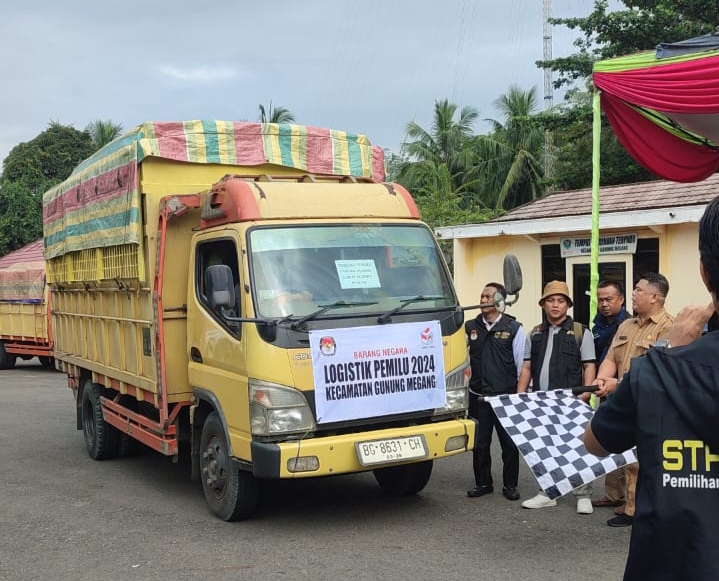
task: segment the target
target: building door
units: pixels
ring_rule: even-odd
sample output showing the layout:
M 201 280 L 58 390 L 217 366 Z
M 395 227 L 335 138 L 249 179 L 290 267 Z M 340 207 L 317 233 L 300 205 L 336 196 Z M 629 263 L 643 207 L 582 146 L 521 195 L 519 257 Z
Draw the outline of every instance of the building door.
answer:
M 591 321 L 589 321 L 590 265 L 590 256 L 581 256 L 566 258 L 567 282 L 573 302 L 573 318 L 577 321 L 591 327 Z M 627 297 L 631 297 L 631 290 L 633 286 L 632 278 L 632 254 L 612 254 L 599 257 L 598 271 L 600 280 L 615 280 L 621 283 L 625 291 L 625 307 L 627 304 Z

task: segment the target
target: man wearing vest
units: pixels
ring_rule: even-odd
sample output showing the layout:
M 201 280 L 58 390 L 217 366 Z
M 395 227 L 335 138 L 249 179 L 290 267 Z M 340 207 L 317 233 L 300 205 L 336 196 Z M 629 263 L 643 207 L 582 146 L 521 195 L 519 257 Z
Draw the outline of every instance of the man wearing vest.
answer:
M 503 495 L 510 500 L 517 500 L 520 496 L 517 490 L 519 466 L 519 454 L 517 448 L 501 425 L 490 404 L 481 400 L 482 396 L 490 396 L 517 392 L 519 384 L 521 391 L 525 391 L 530 379 L 529 367 L 524 365 L 526 334 L 522 326 L 513 317 L 499 311 L 495 303 L 506 298 L 507 293 L 503 285 L 493 282 L 487 284 L 481 294 L 480 303 L 485 306 L 479 316 L 465 323 L 472 372 L 469 389 L 469 415 L 477 421 L 473 454 L 473 463 L 475 487 L 467 491 L 467 497 L 476 498 L 493 492 L 490 449 L 493 430 L 497 432 L 502 451 L 503 471 Z
M 719 545 L 719 390 L 719 331 L 712 331 L 697 339 L 713 312 L 719 312 L 719 198 L 715 198 L 707 207 L 699 224 L 700 276 L 711 296 L 711 307 L 688 307 L 679 313 L 663 346 L 657 345 L 635 361 L 606 405 L 600 407 L 587 427 L 584 437 L 585 446 L 590 453 L 602 456 L 636 447 L 640 465 L 636 501 L 636 510 L 624 577 L 625 581 L 651 580 L 666 581 L 713 581 L 719 579 L 719 561 L 716 550 Z
M 605 397 L 616 389 L 619 378 L 623 377 L 630 368 L 631 361 L 645 354 L 655 341 L 667 339 L 673 319 L 664 308 L 665 299 L 669 291 L 669 284 L 666 278 L 658 273 L 647 273 L 637 282 L 632 293 L 632 308 L 635 315 L 620 325 L 613 339 L 607 354 L 597 373 L 598 396 Z M 639 466 L 635 463 L 624 467 L 625 481 L 625 494 L 626 504 L 614 510 L 618 515 L 606 521 L 608 525 L 614 527 L 630 526 L 635 512 L 635 495 Z
M 596 360 L 593 336 L 586 327 L 575 322 L 568 315 L 568 310 L 573 304 L 569 294 L 568 285 L 564 282 L 555 280 L 547 283 L 539 303 L 545 313 L 545 322 L 535 327 L 529 336 L 530 350 L 530 362 L 533 390 L 566 389 L 582 385 L 589 385 L 594 381 L 596 372 Z M 591 488 L 587 484 L 573 491 L 577 497 L 577 513 L 582 514 L 590 514 L 594 511 L 591 502 Z M 532 509 L 556 506 L 557 502 L 541 491 L 537 495 L 523 502 L 522 507 Z
M 628 316 L 625 306 L 625 297 L 623 287 L 620 282 L 612 280 L 603 280 L 598 283 L 596 292 L 598 309 L 592 329 L 597 357 L 597 366 L 599 367 L 606 356 L 613 338 L 619 326 Z M 605 494 L 591 503 L 593 507 L 619 507 L 625 503 L 625 491 L 626 487 L 624 469 L 620 468 L 605 475 L 604 482 Z

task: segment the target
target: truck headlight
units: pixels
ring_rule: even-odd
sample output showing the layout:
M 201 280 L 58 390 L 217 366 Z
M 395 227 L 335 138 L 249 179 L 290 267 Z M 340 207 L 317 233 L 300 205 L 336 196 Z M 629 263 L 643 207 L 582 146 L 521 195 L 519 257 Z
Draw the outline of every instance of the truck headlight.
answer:
M 264 436 L 283 434 L 303 433 L 314 430 L 316 426 L 314 419 L 303 393 L 295 389 L 258 380 L 251 379 L 249 383 L 251 431 L 253 435 Z
M 471 375 L 471 369 L 468 360 L 463 365 L 449 373 L 446 377 L 446 402 L 445 406 L 435 409 L 434 415 L 440 415 L 449 413 L 465 411 L 468 406 L 468 388 Z

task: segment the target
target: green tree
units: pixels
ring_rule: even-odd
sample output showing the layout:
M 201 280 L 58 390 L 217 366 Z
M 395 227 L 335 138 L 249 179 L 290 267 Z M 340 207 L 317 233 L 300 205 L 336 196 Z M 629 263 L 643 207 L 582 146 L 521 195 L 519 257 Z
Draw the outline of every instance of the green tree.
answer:
M 451 176 L 446 164 L 430 160 L 416 164 L 417 173 L 416 188 L 411 192 L 416 202 L 422 218 L 430 227 L 435 228 L 448 225 L 484 222 L 500 214 L 490 209 L 475 207 L 466 207 L 466 199 L 458 192 L 454 190 Z M 440 241 L 439 244 L 452 270 L 452 241 Z
M 579 31 L 581 35 L 574 42 L 577 52 L 567 57 L 556 58 L 548 61 L 537 61 L 537 67 L 550 69 L 559 74 L 554 83 L 557 88 L 574 81 L 588 78 L 591 74 L 594 61 L 653 49 L 661 42 L 673 42 L 712 32 L 719 23 L 719 3 L 715 0 L 623 0 L 624 10 L 609 11 L 609 0 L 595 0 L 593 11 L 587 17 L 550 19 L 551 23 Z
M 7 182 L 0 185 L 0 256 L 4 255 L 42 237 L 42 212 L 41 195 L 28 193 L 28 191 L 21 182 Z
M 502 117 L 501 121 L 488 119 L 493 127 L 489 134 L 477 136 L 474 141 L 476 148 L 476 164 L 471 173 L 474 183 L 481 184 L 481 197 L 487 204 L 496 209 L 511 208 L 540 197 L 544 190 L 542 157 L 546 135 L 534 117 L 537 109 L 536 86 L 526 92 L 513 85 L 495 101 L 495 106 Z
M 471 155 L 466 147 L 474 135 L 473 125 L 479 117 L 476 109 L 472 107 L 464 107 L 460 108 L 446 99 L 435 102 L 433 119 L 431 129 L 427 131 L 414 121 L 407 124 L 406 129 L 406 140 L 402 148 L 403 153 L 413 160 L 419 162 L 431 161 L 437 164 L 444 164 L 450 172 L 454 186 L 461 182 L 461 177 L 471 163 Z M 459 109 L 459 116 L 456 118 Z
M 470 142 L 474 136 L 473 125 L 478 117 L 478 112 L 472 107 L 461 108 L 445 99 L 435 102 L 432 125 L 430 130 L 426 130 L 414 121 L 407 124 L 405 141 L 402 146 L 400 156 L 405 162 L 398 166 L 397 180 L 414 193 L 431 191 L 436 196 L 443 191 L 440 187 L 448 178 L 449 190 L 456 196 L 461 207 L 466 209 L 472 207 L 473 196 L 471 183 L 466 180 L 473 163 L 473 153 Z
M 290 110 L 284 107 L 278 106 L 273 107 L 271 100 L 267 109 L 261 104 L 259 104 L 259 121 L 262 123 L 291 123 L 295 121 L 295 117 L 290 111 Z
M 592 185 L 593 129 L 593 116 L 591 102 L 591 92 L 572 90 L 566 103 L 556 108 L 551 112 L 539 114 L 537 118 L 542 126 L 553 133 L 555 137 L 555 161 L 553 187 L 560 190 L 568 190 L 588 188 Z M 619 142 L 603 116 L 600 149 L 601 181 L 603 185 L 612 185 L 645 181 L 655 179 L 655 176 L 636 163 Z
M 77 164 L 93 153 L 95 149 L 88 133 L 53 121 L 49 123 L 48 128 L 32 140 L 18 145 L 13 148 L 3 162 L 3 169 L 0 185 L 12 182 L 19 182 L 32 193 L 43 193 L 49 184 L 53 185 L 67 178 Z
M 123 129 L 121 124 L 116 124 L 109 120 L 100 120 L 98 119 L 88 124 L 85 130 L 89 135 L 96 150 L 98 150 L 121 135 Z
M 9 252 L 37 239 L 42 235 L 42 217 L 41 208 L 43 192 L 67 178 L 75 166 L 94 152 L 95 148 L 88 133 L 51 121 L 47 129 L 32 140 L 18 145 L 13 148 L 3 162 L 3 172 L 0 178 L 0 253 Z

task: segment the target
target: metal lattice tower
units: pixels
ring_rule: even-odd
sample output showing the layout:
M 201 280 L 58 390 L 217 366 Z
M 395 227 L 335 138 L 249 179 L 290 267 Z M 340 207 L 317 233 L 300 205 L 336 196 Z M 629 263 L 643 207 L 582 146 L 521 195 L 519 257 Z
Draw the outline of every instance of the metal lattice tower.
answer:
M 549 21 L 551 17 L 551 0 L 543 0 L 543 60 L 548 61 L 552 59 L 552 26 Z M 554 174 L 553 151 L 553 137 L 551 131 L 545 131 L 545 178 L 551 180 Z M 544 97 L 545 111 L 551 110 L 553 106 L 553 96 L 552 71 L 548 68 L 544 68 Z
M 543 0 L 543 60 L 548 61 L 552 59 L 552 26 L 549 22 L 551 15 L 551 0 Z M 552 71 L 546 67 L 544 70 L 544 92 L 545 110 L 551 109 L 553 105 Z

